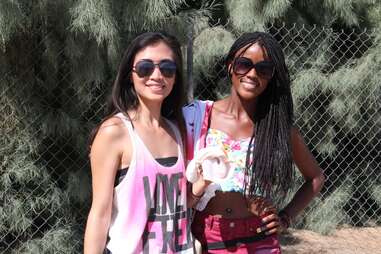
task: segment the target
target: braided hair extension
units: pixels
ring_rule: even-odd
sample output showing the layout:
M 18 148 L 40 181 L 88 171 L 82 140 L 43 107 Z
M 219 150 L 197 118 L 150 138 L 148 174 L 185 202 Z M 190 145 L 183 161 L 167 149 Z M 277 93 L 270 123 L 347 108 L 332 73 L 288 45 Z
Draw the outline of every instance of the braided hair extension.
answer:
M 255 149 L 247 151 L 245 173 L 245 191 L 246 195 L 251 196 L 259 194 L 269 198 L 284 198 L 289 192 L 293 183 L 294 174 L 292 166 L 291 133 L 291 128 L 293 124 L 293 105 L 290 87 L 290 78 L 281 46 L 270 34 L 263 32 L 256 32 L 252 33 L 246 33 L 239 37 L 232 46 L 225 60 L 226 67 L 233 62 L 238 51 L 242 50 L 240 56 L 253 44 L 258 43 L 264 50 L 267 56 L 273 63 L 275 67 L 275 71 L 265 91 L 258 96 L 256 110 L 253 114 L 254 124 L 254 128 L 249 147 L 253 145 Z

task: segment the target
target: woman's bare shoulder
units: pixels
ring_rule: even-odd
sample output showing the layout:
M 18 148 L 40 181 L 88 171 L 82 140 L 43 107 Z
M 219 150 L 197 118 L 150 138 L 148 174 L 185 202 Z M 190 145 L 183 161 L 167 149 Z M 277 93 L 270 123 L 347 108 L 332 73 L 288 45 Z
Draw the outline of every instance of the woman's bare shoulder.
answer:
M 114 116 L 106 120 L 100 125 L 94 140 L 94 143 L 99 143 L 96 141 L 101 141 L 101 143 L 105 144 L 105 145 L 117 142 L 118 141 L 122 138 L 128 138 L 127 132 L 128 132 L 127 128 L 125 124 L 121 118 L 116 116 Z
M 212 114 L 213 112 L 214 116 L 221 117 L 228 117 L 229 115 L 226 111 L 227 105 L 227 101 L 225 97 L 224 99 L 222 99 L 218 100 L 213 103 Z
M 305 144 L 304 138 L 299 128 L 293 125 L 291 128 L 291 140 L 292 144 L 295 143 L 301 143 Z

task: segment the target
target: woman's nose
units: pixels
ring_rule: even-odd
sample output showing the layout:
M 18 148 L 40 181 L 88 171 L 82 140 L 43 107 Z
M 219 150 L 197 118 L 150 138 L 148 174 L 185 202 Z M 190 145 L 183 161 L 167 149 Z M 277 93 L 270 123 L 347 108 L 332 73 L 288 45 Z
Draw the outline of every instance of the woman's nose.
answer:
M 257 75 L 256 71 L 254 67 L 252 67 L 246 74 L 247 76 L 252 77 L 257 77 Z
M 149 76 L 154 79 L 158 78 L 162 78 L 162 74 L 158 66 L 155 66 L 153 71 L 151 75 Z

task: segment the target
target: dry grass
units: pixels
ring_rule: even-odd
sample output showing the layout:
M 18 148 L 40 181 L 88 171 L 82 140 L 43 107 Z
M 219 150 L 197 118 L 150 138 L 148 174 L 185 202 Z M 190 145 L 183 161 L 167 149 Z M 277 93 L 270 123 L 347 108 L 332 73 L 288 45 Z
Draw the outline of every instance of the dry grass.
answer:
M 381 254 L 381 227 L 369 227 L 365 228 L 343 228 L 336 230 L 333 234 L 326 236 L 310 231 L 304 230 L 291 230 L 281 236 L 281 239 L 283 254 L 362 254 Z

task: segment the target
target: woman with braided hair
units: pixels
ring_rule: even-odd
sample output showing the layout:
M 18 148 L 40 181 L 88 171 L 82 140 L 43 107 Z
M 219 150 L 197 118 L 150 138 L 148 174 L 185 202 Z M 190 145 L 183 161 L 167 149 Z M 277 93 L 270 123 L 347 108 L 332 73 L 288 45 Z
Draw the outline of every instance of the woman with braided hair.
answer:
M 224 151 L 230 166 L 230 171 L 224 179 L 217 181 L 203 179 L 206 170 L 201 163 L 196 163 L 200 177 L 192 186 L 191 193 L 194 197 L 199 197 L 191 231 L 201 244 L 203 253 L 280 253 L 280 249 L 277 234 L 284 228 L 288 227 L 291 222 L 310 202 L 319 192 L 324 182 L 324 175 L 293 123 L 293 105 L 290 87 L 290 79 L 283 52 L 280 45 L 270 34 L 262 32 L 245 33 L 234 42 L 226 58 L 225 62 L 232 85 L 230 96 L 214 102 L 197 100 L 183 109 L 187 130 L 187 157 L 189 161 L 197 156 L 203 148 L 218 147 Z M 285 198 L 290 191 L 294 180 L 293 163 L 295 163 L 305 181 L 289 202 L 278 212 L 272 204 Z

